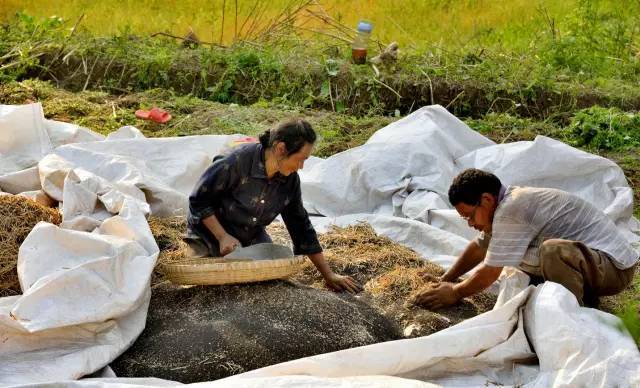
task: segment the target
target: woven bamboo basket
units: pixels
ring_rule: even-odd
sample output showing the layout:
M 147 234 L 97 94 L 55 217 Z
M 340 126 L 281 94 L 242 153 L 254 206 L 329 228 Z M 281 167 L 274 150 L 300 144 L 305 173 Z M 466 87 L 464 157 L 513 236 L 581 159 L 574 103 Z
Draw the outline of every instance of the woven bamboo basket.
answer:
M 303 256 L 265 260 L 212 258 L 192 259 L 163 265 L 163 272 L 170 281 L 177 284 L 192 285 L 218 285 L 255 282 L 290 277 L 301 269 L 305 260 Z

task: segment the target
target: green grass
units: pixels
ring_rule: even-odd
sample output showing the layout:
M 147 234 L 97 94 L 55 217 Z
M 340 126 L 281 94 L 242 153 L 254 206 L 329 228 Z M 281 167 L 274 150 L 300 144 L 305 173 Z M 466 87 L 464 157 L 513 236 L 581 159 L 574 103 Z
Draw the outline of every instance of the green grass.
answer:
M 240 43 L 228 48 L 183 48 L 172 39 L 131 36 L 127 33 L 114 36 L 98 37 L 78 32 L 71 37 L 66 25 L 57 19 L 42 20 L 21 14 L 0 30 L 0 80 L 7 81 L 38 77 L 55 81 L 59 86 L 72 90 L 98 89 L 114 93 L 128 93 L 156 88 L 168 89 L 179 95 L 191 95 L 213 101 L 246 105 L 267 101 L 305 108 L 321 109 L 360 116 L 405 114 L 423 105 L 439 103 L 460 117 L 480 117 L 493 112 L 506 112 L 515 116 L 551 119 L 561 123 L 576 110 L 593 106 L 617 107 L 624 111 L 640 109 L 639 66 L 632 35 L 635 25 L 624 25 L 622 38 L 598 24 L 582 32 L 594 35 L 602 47 L 597 48 L 583 36 L 541 37 L 536 46 L 525 52 L 500 51 L 500 47 L 471 47 L 407 51 L 394 66 L 379 66 L 379 75 L 372 66 L 350 65 L 348 45 L 333 41 L 308 42 L 296 37 L 285 37 L 273 44 Z M 576 22 L 578 27 L 592 20 L 617 25 L 626 21 L 622 16 L 609 20 L 607 15 L 588 13 Z M 563 54 L 568 61 L 558 61 Z

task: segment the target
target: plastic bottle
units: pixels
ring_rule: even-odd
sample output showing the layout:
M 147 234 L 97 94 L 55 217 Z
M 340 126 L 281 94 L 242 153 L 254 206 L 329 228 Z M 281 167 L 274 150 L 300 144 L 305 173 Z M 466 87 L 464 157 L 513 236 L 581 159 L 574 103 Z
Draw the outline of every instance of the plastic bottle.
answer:
M 352 44 L 352 59 L 355 64 L 362 64 L 366 63 L 367 49 L 368 43 L 371 33 L 373 27 L 371 23 L 362 19 L 358 24 L 357 29 L 358 33 L 354 40 Z

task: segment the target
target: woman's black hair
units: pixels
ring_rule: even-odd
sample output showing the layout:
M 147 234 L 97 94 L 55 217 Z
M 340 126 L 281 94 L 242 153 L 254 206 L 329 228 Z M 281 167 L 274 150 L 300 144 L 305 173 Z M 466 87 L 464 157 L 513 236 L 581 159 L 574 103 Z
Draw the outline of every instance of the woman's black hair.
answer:
M 287 151 L 287 156 L 294 154 L 300 150 L 307 143 L 314 144 L 316 140 L 316 134 L 311 125 L 306 121 L 302 119 L 292 119 L 281 123 L 274 129 L 267 130 L 259 136 L 259 140 L 264 148 L 269 148 L 277 142 L 282 142 L 285 144 Z
M 460 203 L 464 203 L 468 205 L 479 205 L 483 193 L 489 193 L 498 197 L 502 184 L 498 177 L 491 173 L 482 170 L 470 168 L 463 171 L 453 180 L 448 192 L 449 201 L 454 207 Z

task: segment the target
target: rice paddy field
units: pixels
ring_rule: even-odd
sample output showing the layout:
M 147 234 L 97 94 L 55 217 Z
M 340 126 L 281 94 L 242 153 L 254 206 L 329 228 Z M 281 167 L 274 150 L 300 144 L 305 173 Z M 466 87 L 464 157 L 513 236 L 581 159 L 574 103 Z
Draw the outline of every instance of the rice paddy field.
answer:
M 311 13 L 324 13 L 354 29 L 360 19 L 370 20 L 374 24 L 373 37 L 383 42 L 397 41 L 403 46 L 422 49 L 435 45 L 459 47 L 481 45 L 496 45 L 512 50 L 526 50 L 540 35 L 552 32 L 552 28 L 564 27 L 562 18 L 572 14 L 583 0 L 552 1 L 438 0 L 321 0 L 314 1 L 266 0 L 150 0 L 145 2 L 120 0 L 111 1 L 71 0 L 4 0 L 0 5 L 0 18 L 7 18 L 20 11 L 36 17 L 59 17 L 71 24 L 84 14 L 83 26 L 96 35 L 112 35 L 126 31 L 136 34 L 150 34 L 161 32 L 183 35 L 190 27 L 203 40 L 228 44 L 243 36 L 252 28 L 264 27 L 285 10 L 291 12 L 304 4 L 305 10 L 295 22 L 298 26 L 307 28 L 307 35 L 314 35 L 310 30 L 322 31 L 326 26 L 321 20 L 311 17 Z M 639 6 L 636 2 L 598 1 L 593 8 L 630 16 Z

